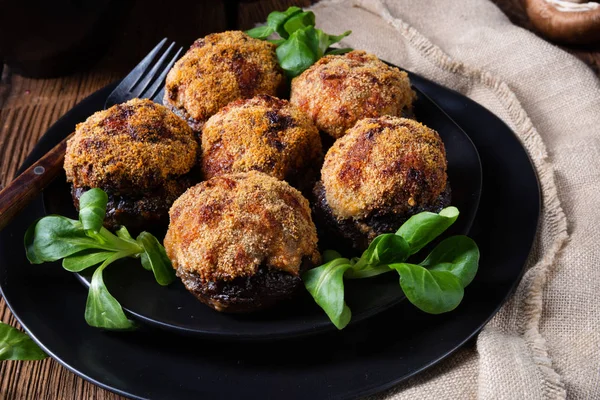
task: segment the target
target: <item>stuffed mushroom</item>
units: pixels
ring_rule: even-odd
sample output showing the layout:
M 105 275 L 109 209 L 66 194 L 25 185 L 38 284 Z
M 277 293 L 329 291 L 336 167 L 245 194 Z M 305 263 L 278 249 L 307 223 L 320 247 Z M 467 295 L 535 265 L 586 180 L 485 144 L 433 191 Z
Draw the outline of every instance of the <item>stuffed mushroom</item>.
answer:
M 231 312 L 248 312 L 267 308 L 282 300 L 292 297 L 303 288 L 301 274 L 319 263 L 320 257 L 318 250 L 316 229 L 312 221 L 308 201 L 295 189 L 286 183 L 261 172 L 249 172 L 217 176 L 188 189 L 173 205 L 170 211 L 170 223 L 164 242 L 167 254 L 186 288 L 201 301 L 218 311 Z
M 104 223 L 106 227 L 113 229 L 122 224 L 133 230 L 146 229 L 153 230 L 168 226 L 168 210 L 173 202 L 193 183 L 192 168 L 196 164 L 199 148 L 195 135 L 188 125 L 163 106 L 147 100 L 134 99 L 122 104 L 116 105 L 106 110 L 95 113 L 84 122 L 77 125 L 74 136 L 68 140 L 64 166 L 68 182 L 72 183 L 72 196 L 77 209 L 80 196 L 90 188 L 102 188 L 108 195 L 107 213 Z
M 410 85 L 407 73 L 384 63 L 375 56 L 362 51 L 353 51 L 343 55 L 335 55 L 325 56 L 292 81 L 290 101 L 313 119 L 317 127 L 334 138 L 339 138 L 360 119 L 385 115 L 401 116 L 412 111 L 412 103 L 416 96 Z
M 250 98 L 258 94 L 278 95 L 284 90 L 285 80 L 282 70 L 278 63 L 275 51 L 276 46 L 269 42 L 252 38 L 241 31 L 229 31 L 220 33 L 211 34 L 194 42 L 186 54 L 178 61 L 167 75 L 163 103 L 184 120 L 198 133 L 207 119 L 229 103 L 237 99 Z
M 301 190 L 313 188 L 322 156 L 321 140 L 317 129 L 307 116 L 287 101 L 266 95 L 259 95 L 251 99 L 235 101 L 210 118 L 202 129 L 201 149 L 203 175 L 207 179 L 223 174 L 256 170 L 286 181 Z
M 386 116 L 361 120 L 330 148 L 326 156 L 321 172 L 321 180 L 314 187 L 315 204 L 314 208 L 317 219 L 329 230 L 349 240 L 354 248 L 362 251 L 374 237 L 380 234 L 394 232 L 411 216 L 422 211 L 438 212 L 450 203 L 450 189 L 447 178 L 447 163 L 444 145 L 437 132 L 411 119 Z

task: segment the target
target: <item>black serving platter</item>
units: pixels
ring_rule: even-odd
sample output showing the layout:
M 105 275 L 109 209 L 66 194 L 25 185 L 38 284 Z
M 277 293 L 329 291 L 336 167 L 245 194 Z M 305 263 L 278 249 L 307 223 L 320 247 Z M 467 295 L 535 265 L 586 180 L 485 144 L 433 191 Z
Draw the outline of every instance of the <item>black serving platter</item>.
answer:
M 413 85 L 440 107 L 472 140 L 481 158 L 483 187 L 480 202 L 468 234 L 478 242 L 482 254 L 478 275 L 466 290 L 464 300 L 454 312 L 441 315 L 425 315 L 407 302 L 401 302 L 343 330 L 277 341 L 227 341 L 181 335 L 144 325 L 136 332 L 107 332 L 87 326 L 83 318 L 87 291 L 72 274 L 61 269 L 59 264 L 29 265 L 23 249 L 23 233 L 32 222 L 45 214 L 43 198 L 39 197 L 0 234 L 0 288 L 7 303 L 20 323 L 44 350 L 72 371 L 90 381 L 115 392 L 134 398 L 220 399 L 225 398 L 344 399 L 368 395 L 388 388 L 438 362 L 472 338 L 497 311 L 511 293 L 519 281 L 536 232 L 540 208 L 540 194 L 536 176 L 526 152 L 509 128 L 489 111 L 462 95 L 411 73 Z M 55 124 L 41 140 L 23 166 L 28 166 L 72 130 L 75 125 L 100 108 L 111 87 L 107 87 L 86 99 Z M 458 174 L 466 180 L 472 179 L 466 170 Z
M 104 279 L 110 292 L 132 317 L 142 322 L 181 333 L 200 335 L 220 339 L 268 340 L 304 336 L 336 329 L 325 314 L 314 302 L 307 291 L 293 301 L 283 303 L 271 310 L 250 314 L 228 314 L 217 312 L 201 303 L 187 291 L 179 280 L 167 287 L 157 285 L 152 273 L 142 269 L 138 260 L 126 259 L 106 269 Z M 414 105 L 415 118 L 439 132 L 445 144 L 448 163 L 448 173 L 452 191 L 452 204 L 460 210 L 461 214 L 455 226 L 439 239 L 455 233 L 467 234 L 477 211 L 481 190 L 481 166 L 478 153 L 469 137 L 432 101 L 424 93 L 419 93 Z M 352 324 L 361 321 L 395 305 L 404 299 L 396 274 L 389 274 L 368 280 L 350 281 L 346 284 L 346 300 L 353 313 Z M 69 186 L 64 175 L 57 178 L 44 192 L 45 213 L 63 215 L 77 219 L 77 213 L 72 203 Z M 89 287 L 93 272 L 93 268 L 79 274 L 80 282 Z M 331 238 L 328 242 L 332 249 L 341 250 Z M 361 254 L 345 254 L 345 256 L 358 256 Z M 422 252 L 422 259 L 427 253 L 427 249 Z M 156 232 L 160 237 L 165 232 Z M 64 131 L 64 137 L 71 131 Z M 97 110 L 89 108 L 90 113 Z

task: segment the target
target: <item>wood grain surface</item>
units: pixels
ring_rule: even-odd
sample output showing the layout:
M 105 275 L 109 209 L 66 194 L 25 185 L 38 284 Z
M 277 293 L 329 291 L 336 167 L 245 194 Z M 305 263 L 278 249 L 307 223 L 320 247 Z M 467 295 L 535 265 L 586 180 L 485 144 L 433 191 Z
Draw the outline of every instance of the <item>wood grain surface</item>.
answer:
M 18 168 L 49 126 L 85 97 L 104 86 L 122 77 L 165 35 L 186 47 L 196 38 L 212 32 L 225 30 L 227 21 L 224 7 L 221 2 L 210 0 L 196 1 L 184 12 L 174 6 L 167 9 L 147 7 L 145 2 L 140 0 L 135 2 L 127 18 L 125 28 L 112 43 L 108 51 L 96 65 L 86 72 L 54 79 L 28 79 L 13 73 L 10 67 L 3 65 L 0 86 L 0 189 L 13 179 Z M 0 362 L 0 399 L 109 399 L 114 400 L 123 398 L 99 388 L 81 379 L 50 358 L 43 361 L 20 362 L 8 361 Z M 308 6 L 312 0 L 265 0 L 241 3 L 237 12 L 237 19 L 241 29 L 247 29 L 257 22 L 263 21 L 269 12 L 276 9 L 284 9 L 291 5 Z M 492 0 L 504 10 L 514 23 L 530 28 L 519 0 Z M 567 49 L 585 61 L 599 73 L 600 55 L 597 48 L 580 49 Z M 19 326 L 1 298 L 0 301 L 1 320 L 14 326 Z M 177 0 L 170 0 L 170 5 L 177 4 Z

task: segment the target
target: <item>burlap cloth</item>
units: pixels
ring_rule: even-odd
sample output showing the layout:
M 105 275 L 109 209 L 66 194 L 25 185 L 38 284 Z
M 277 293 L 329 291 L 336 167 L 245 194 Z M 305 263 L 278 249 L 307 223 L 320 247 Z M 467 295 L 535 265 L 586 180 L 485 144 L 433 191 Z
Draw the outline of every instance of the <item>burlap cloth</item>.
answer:
M 440 364 L 377 398 L 405 399 L 600 399 L 600 216 L 598 209 L 600 197 L 600 82 L 588 67 L 570 55 L 511 23 L 490 0 L 435 1 L 431 0 L 353 0 L 336 1 L 326 0 L 314 5 L 318 26 L 328 32 L 337 33 L 350 29 L 354 32 L 341 44 L 375 53 L 380 57 L 458 91 L 485 106 L 505 121 L 516 133 L 532 159 L 540 179 L 543 195 L 543 212 L 533 251 L 526 266 L 527 270 L 515 294 L 478 336 L 476 348 L 460 350 Z

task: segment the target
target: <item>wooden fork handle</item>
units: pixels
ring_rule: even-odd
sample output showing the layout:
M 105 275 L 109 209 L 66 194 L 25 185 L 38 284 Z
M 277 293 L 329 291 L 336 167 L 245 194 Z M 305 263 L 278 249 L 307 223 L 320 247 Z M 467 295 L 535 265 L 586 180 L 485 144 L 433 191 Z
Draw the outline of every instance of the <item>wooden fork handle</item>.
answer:
M 0 231 L 23 209 L 59 174 L 63 167 L 67 141 L 71 135 L 62 141 L 10 183 L 0 192 Z

